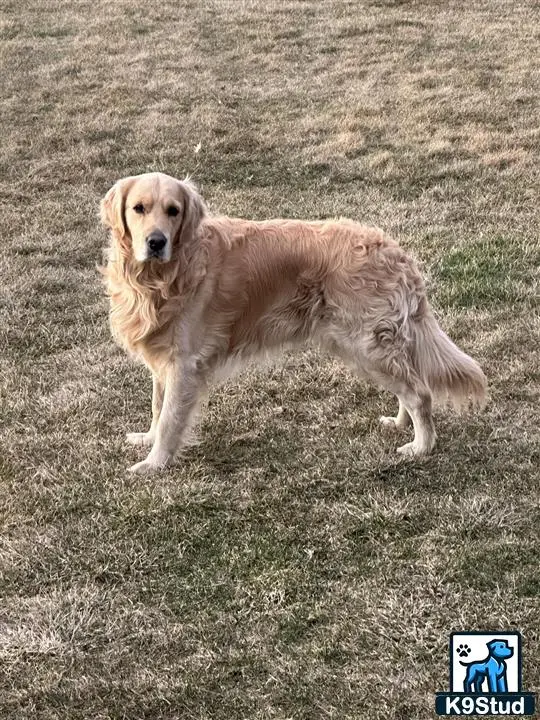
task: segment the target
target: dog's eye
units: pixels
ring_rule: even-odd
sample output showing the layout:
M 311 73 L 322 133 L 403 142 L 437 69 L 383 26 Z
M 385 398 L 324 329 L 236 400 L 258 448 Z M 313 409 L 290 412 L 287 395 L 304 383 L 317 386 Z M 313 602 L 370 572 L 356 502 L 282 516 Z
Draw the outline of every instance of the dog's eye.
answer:
M 144 206 L 140 203 L 136 205 L 133 208 L 134 211 L 139 214 L 144 214 Z
M 167 212 L 168 216 L 173 217 L 177 216 L 179 212 L 178 208 L 177 208 L 174 206 L 170 206 L 167 210 Z

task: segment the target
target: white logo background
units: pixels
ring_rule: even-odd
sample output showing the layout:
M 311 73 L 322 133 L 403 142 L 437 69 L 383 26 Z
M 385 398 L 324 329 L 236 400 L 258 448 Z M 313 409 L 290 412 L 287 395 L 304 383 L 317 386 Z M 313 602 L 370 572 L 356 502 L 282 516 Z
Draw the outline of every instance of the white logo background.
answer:
M 512 657 L 506 659 L 508 692 L 519 692 L 518 682 L 519 652 L 519 642 L 517 633 L 509 633 L 502 632 L 491 634 L 454 634 L 451 638 L 451 648 L 452 683 L 451 692 L 463 692 L 467 668 L 459 663 L 461 661 L 467 663 L 482 661 L 488 658 L 489 651 L 487 643 L 495 639 L 507 640 L 508 645 L 514 650 Z M 461 646 L 470 648 L 470 654 L 460 657 L 457 650 Z M 484 681 L 482 689 L 485 693 L 489 693 L 487 681 Z

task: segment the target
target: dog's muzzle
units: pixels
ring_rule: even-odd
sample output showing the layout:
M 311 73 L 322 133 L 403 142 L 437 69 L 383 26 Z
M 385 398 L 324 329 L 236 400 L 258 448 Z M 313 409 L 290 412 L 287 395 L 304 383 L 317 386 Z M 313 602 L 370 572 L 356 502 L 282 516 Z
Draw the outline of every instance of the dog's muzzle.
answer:
M 160 231 L 154 231 L 146 238 L 147 250 L 147 254 L 148 258 L 163 258 L 164 252 L 167 242 L 167 237 Z

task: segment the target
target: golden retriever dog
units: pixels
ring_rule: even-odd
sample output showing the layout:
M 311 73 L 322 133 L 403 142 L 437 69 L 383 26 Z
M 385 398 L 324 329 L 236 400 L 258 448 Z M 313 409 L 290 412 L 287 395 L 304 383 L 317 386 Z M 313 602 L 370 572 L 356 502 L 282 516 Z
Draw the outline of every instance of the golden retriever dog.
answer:
M 194 185 L 157 172 L 120 179 L 101 200 L 101 220 L 111 231 L 111 244 L 105 273 L 113 335 L 130 353 L 144 361 L 153 377 L 152 422 L 147 433 L 129 433 L 128 442 L 152 448 L 146 459 L 130 468 L 135 472 L 147 472 L 168 466 L 187 439 L 198 405 L 208 383 L 235 365 L 282 349 L 312 343 L 340 357 L 362 375 L 398 396 L 399 408 L 396 416 L 380 418 L 385 427 L 405 428 L 411 419 L 415 438 L 397 450 L 405 456 L 420 456 L 433 450 L 436 437 L 432 415 L 432 398 L 449 400 L 458 407 L 485 401 L 486 379 L 478 364 L 461 350 L 441 330 L 429 306 L 421 276 L 413 260 L 379 229 L 365 227 L 347 219 L 312 222 L 280 219 L 258 222 L 226 217 L 211 217 Z

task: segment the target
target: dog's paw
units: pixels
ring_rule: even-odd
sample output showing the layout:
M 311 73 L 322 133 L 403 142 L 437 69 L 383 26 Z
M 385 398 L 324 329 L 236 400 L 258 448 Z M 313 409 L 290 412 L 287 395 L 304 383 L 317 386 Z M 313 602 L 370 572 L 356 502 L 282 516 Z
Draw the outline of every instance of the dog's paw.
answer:
M 137 474 L 149 474 L 158 472 L 164 468 L 170 466 L 174 460 L 173 456 L 167 453 L 152 450 L 146 459 L 137 463 L 129 468 L 129 472 Z
M 397 417 L 391 416 L 381 416 L 379 419 L 380 424 L 382 425 L 383 429 L 392 431 L 404 429 L 403 425 L 399 423 Z
M 137 433 L 127 433 L 126 438 L 127 442 L 133 445 L 138 446 L 151 446 L 154 441 L 154 437 L 148 433 Z
M 135 474 L 150 474 L 155 473 L 159 471 L 160 467 L 146 460 L 144 460 L 133 465 L 129 468 L 129 472 Z
M 427 450 L 420 448 L 414 441 L 405 444 L 397 449 L 397 453 L 407 458 L 413 458 L 420 457 L 426 454 Z
M 456 649 L 457 654 L 461 657 L 468 657 L 471 651 L 471 648 L 466 644 L 460 644 Z

